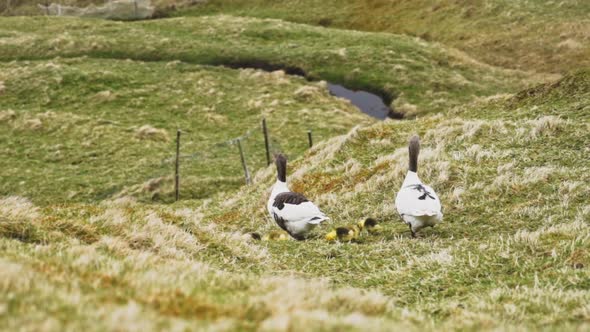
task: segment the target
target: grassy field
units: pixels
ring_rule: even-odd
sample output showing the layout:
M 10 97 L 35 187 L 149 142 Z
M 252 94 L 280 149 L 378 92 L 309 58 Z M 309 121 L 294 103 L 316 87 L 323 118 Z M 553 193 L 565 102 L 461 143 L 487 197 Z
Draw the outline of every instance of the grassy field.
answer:
M 242 71 L 174 62 L 144 62 L 120 60 L 74 58 L 43 61 L 18 61 L 0 64 L 0 79 L 4 86 L 0 107 L 0 139 L 4 151 L 0 166 L 3 170 L 3 180 L 0 184 L 0 195 L 19 194 L 40 203 L 67 201 L 94 201 L 118 195 L 134 195 L 143 199 L 166 202 L 173 199 L 174 152 L 177 128 L 183 130 L 181 152 L 182 198 L 205 198 L 216 192 L 238 188 L 244 180 L 237 146 L 226 141 L 249 133 L 243 144 L 249 166 L 253 170 L 266 166 L 260 120 L 267 117 L 273 151 L 283 150 L 295 157 L 307 149 L 307 130 L 312 130 L 318 140 L 344 133 L 354 124 L 373 121 L 350 105 L 332 97 L 320 86 L 278 72 L 271 74 L 249 70 Z M 302 89 L 310 92 L 304 96 L 293 98 Z M 284 116 L 293 116 L 292 121 L 285 121 Z
M 439 328 L 547 328 L 588 326 L 589 318 L 584 308 L 590 298 L 588 265 L 590 242 L 588 231 L 590 212 L 585 184 L 589 181 L 590 103 L 590 72 L 584 71 L 559 81 L 514 95 L 479 101 L 454 110 L 450 115 L 425 117 L 413 121 L 384 123 L 357 130 L 328 142 L 295 163 L 291 178 L 292 188 L 308 193 L 334 221 L 333 226 L 350 225 L 368 216 L 381 220 L 385 229 L 379 236 L 366 236 L 356 244 L 329 245 L 321 239 L 303 244 L 293 242 L 267 246 L 277 261 L 268 271 L 297 269 L 301 273 L 314 277 L 328 276 L 337 285 L 347 285 L 379 291 L 393 299 L 396 305 L 417 314 L 418 326 L 433 324 Z M 445 221 L 441 226 L 424 232 L 422 240 L 413 240 L 395 212 L 392 202 L 407 167 L 407 139 L 413 133 L 421 133 L 424 146 L 419 171 L 422 177 L 434 186 L 444 202 Z M 261 224 L 265 217 L 264 203 L 273 175 L 271 170 L 260 175 L 268 180 L 259 188 L 246 188 L 211 218 L 220 225 L 241 225 L 242 229 L 264 232 L 276 226 L 271 223 Z
M 284 1 L 262 0 L 221 0 L 199 1 L 177 0 L 153 0 L 158 16 L 197 16 L 223 13 L 227 14 L 265 18 L 277 18 L 300 23 L 357 30 L 394 33 L 415 36 L 428 41 L 436 41 L 456 48 L 485 63 L 501 67 L 548 73 L 565 73 L 583 66 L 590 66 L 590 21 L 588 17 L 590 3 L 583 1 L 538 1 L 480 0 L 472 1 L 438 0 L 399 1 L 389 0 L 288 0 Z M 40 1 L 22 0 L 12 0 L 0 5 L 0 15 L 41 15 L 37 5 Z M 85 6 L 91 3 L 102 4 L 103 0 L 56 0 L 52 2 L 64 5 Z
M 88 201 L 129 194 L 148 200 L 169 202 L 172 197 L 172 160 L 176 128 L 186 130 L 183 150 L 184 198 L 206 198 L 217 192 L 239 187 L 243 183 L 236 145 L 217 145 L 251 131 L 254 135 L 244 143 L 250 167 L 255 170 L 265 165 L 264 149 L 259 127 L 261 118 L 268 117 L 273 151 L 281 150 L 295 157 L 307 148 L 306 131 L 313 130 L 316 141 L 344 133 L 355 124 L 368 124 L 373 121 L 341 100 L 330 97 L 323 82 L 307 82 L 302 78 L 244 70 L 240 71 L 211 66 L 220 64 L 237 65 L 264 64 L 302 69 L 310 79 L 333 81 L 376 92 L 406 116 L 442 111 L 478 97 L 511 91 L 548 77 L 500 69 L 481 64 L 453 50 L 407 37 L 370 33 L 351 33 L 278 21 L 224 16 L 212 16 L 129 23 L 69 18 L 21 17 L 5 18 L 0 21 L 1 66 L 0 77 L 4 87 L 0 101 L 2 136 L 8 156 L 1 161 L 6 177 L 0 186 L 0 193 L 22 195 L 41 203 L 69 200 Z
M 457 48 L 486 63 L 501 67 L 543 72 L 563 73 L 590 65 L 590 4 L 586 1 L 537 1 L 481 0 L 471 1 L 437 0 L 400 1 L 388 0 L 292 0 L 284 1 L 262 0 L 217 0 L 208 2 L 205 6 L 186 7 L 175 15 L 201 15 L 221 12 L 248 16 L 278 18 L 302 23 L 368 31 L 379 31 L 416 36 L 428 41 L 435 41 Z
M 590 72 L 582 72 L 558 82 L 514 95 L 478 101 L 444 115 L 427 116 L 402 122 L 384 122 L 325 141 L 291 164 L 291 186 L 306 193 L 332 217 L 333 223 L 317 231 L 318 236 L 337 225 L 351 224 L 370 215 L 380 220 L 384 229 L 377 235 L 364 234 L 357 243 L 326 243 L 321 237 L 307 241 L 257 242 L 245 234 L 250 231 L 266 232 L 276 227 L 265 216 L 264 203 L 275 173 L 271 166 L 255 175 L 257 184 L 203 204 L 187 201 L 171 206 L 142 205 L 127 198 L 96 204 L 58 204 L 36 207 L 23 198 L 6 198 L 0 203 L 3 307 L 0 324 L 9 328 L 36 329 L 196 329 L 225 330 L 278 330 L 301 329 L 336 330 L 389 330 L 394 327 L 415 330 L 459 329 L 463 330 L 588 329 L 590 320 L 588 308 L 590 249 L 588 192 L 589 122 Z M 421 133 L 424 146 L 419 173 L 436 188 L 444 204 L 445 223 L 423 232 L 419 239 L 412 239 L 395 214 L 392 200 L 407 168 L 405 140 L 413 132 Z
M 28 17 L 6 18 L 0 21 L 0 28 L 3 34 L 0 60 L 38 60 L 58 57 L 79 57 L 129 59 L 145 61 L 180 61 L 196 64 L 221 65 L 263 62 L 274 65 L 302 69 L 310 78 L 338 82 L 348 87 L 368 90 L 384 97 L 388 103 L 395 99 L 400 110 L 411 114 L 442 111 L 477 97 L 513 91 L 544 79 L 544 75 L 533 75 L 525 72 L 505 70 L 479 63 L 462 53 L 435 43 L 428 43 L 415 38 L 389 34 L 354 32 L 289 23 L 278 20 L 247 18 L 220 15 L 191 18 L 179 18 L 128 23 L 62 18 Z M 34 28 L 40 25 L 46 27 L 41 30 Z
M 0 17 L 0 329 L 25 331 L 132 330 L 274 331 L 507 330 L 590 330 L 590 207 L 588 203 L 590 175 L 590 74 L 588 68 L 562 75 L 534 74 L 544 68 L 532 64 L 524 71 L 491 66 L 438 42 L 401 35 L 333 29 L 266 18 L 203 14 L 216 12 L 275 17 L 316 24 L 381 31 L 395 28 L 349 25 L 351 1 L 335 7 L 333 2 L 285 1 L 270 7 L 265 1 L 251 1 L 247 11 L 241 2 L 222 0 L 198 8 L 187 17 L 127 23 L 70 18 Z M 290 189 L 304 193 L 332 218 L 330 223 L 319 227 L 308 241 L 255 241 L 249 233 L 269 234 L 279 228 L 267 218 L 265 206 L 275 175 L 274 166 L 266 167 L 260 121 L 264 116 L 269 122 L 272 150 L 288 153 Z M 444 222 L 412 239 L 392 204 L 407 169 L 407 139 L 416 132 L 422 139 L 419 175 L 436 189 L 443 204 Z M 330 96 L 322 79 L 379 93 L 407 118 L 375 122 L 345 101 Z M 353 243 L 328 243 L 322 236 L 337 226 L 351 225 L 367 217 L 377 218 L 383 228 L 375 234 L 364 233 Z M 175 132 L 183 129 L 181 202 L 173 203 L 172 182 Z M 227 142 L 241 135 L 254 183 L 245 187 L 236 145 Z M 308 78 L 251 69 L 231 69 L 222 65 L 261 65 L 303 71 Z M 538 22 L 548 15 L 549 4 L 518 2 Z M 476 34 L 489 6 L 463 18 L 475 24 L 464 32 Z M 583 9 L 581 2 L 557 7 L 552 13 L 563 20 L 561 9 Z M 361 2 L 368 8 L 388 10 L 380 0 Z M 308 150 L 306 132 L 313 129 L 316 145 Z M 455 10 L 460 3 L 441 2 L 441 10 Z M 296 4 L 315 9 L 304 19 Z M 586 58 L 570 58 L 583 67 Z M 536 25 L 523 18 L 523 25 L 531 29 Z M 424 10 L 425 17 L 440 12 Z M 497 0 L 496 6 L 514 6 Z M 449 14 L 449 26 L 458 24 Z M 508 54 L 496 50 L 498 59 Z

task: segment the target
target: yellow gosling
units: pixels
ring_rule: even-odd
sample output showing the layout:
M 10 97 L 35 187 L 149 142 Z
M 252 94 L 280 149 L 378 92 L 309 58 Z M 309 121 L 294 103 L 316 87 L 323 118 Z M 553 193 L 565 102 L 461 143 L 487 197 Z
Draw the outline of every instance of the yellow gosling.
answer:
M 265 241 L 281 241 L 288 240 L 289 238 L 288 234 L 284 232 L 278 231 L 270 231 L 262 237 L 262 240 Z
M 371 218 L 366 218 L 368 219 L 363 220 L 358 223 L 358 225 L 361 229 L 366 229 L 369 234 L 374 234 L 379 232 L 382 228 L 375 219 Z
M 354 226 L 339 227 L 333 230 L 326 235 L 325 239 L 328 241 L 335 241 L 337 240 L 343 242 L 349 242 L 357 239 L 362 229 L 357 225 L 352 225 Z

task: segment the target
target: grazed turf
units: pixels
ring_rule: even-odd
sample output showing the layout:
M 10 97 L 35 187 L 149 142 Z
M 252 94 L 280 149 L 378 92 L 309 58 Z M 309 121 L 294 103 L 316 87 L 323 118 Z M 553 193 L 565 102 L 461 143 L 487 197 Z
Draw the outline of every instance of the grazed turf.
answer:
M 0 161 L 3 170 L 0 185 L 0 195 L 23 195 L 40 203 L 70 201 L 93 201 L 124 194 L 132 194 L 149 201 L 171 201 L 173 197 L 174 158 L 176 129 L 182 129 L 181 162 L 182 198 L 205 198 L 217 192 L 238 188 L 244 181 L 237 144 L 227 144 L 228 140 L 250 133 L 242 143 L 250 170 L 254 171 L 266 165 L 260 120 L 267 117 L 272 151 L 283 150 L 295 157 L 308 148 L 307 130 L 312 130 L 317 141 L 346 131 L 356 123 L 371 123 L 370 119 L 348 104 L 329 96 L 325 88 L 277 72 L 273 74 L 194 65 L 178 62 L 149 62 L 76 58 L 45 61 L 20 61 L 0 64 L 0 78 L 5 87 L 0 100 L 0 139 L 4 156 Z M 298 89 L 308 89 L 305 96 L 296 97 Z M 286 123 L 285 117 L 295 117 Z
M 568 324 L 584 326 L 589 321 L 584 308 L 588 296 L 588 226 L 590 207 L 586 199 L 590 151 L 589 117 L 590 73 L 585 71 L 556 82 L 511 96 L 482 101 L 455 109 L 450 116 L 424 117 L 415 121 L 382 123 L 354 131 L 343 138 L 335 139 L 312 151 L 292 166 L 291 188 L 308 194 L 334 220 L 333 224 L 317 232 L 323 234 L 336 225 L 350 225 L 369 216 L 377 218 L 385 228 L 378 236 L 365 235 L 357 244 L 330 245 L 320 238 L 302 244 L 297 242 L 273 243 L 267 245 L 278 269 L 294 269 L 312 277 L 329 276 L 338 284 L 378 290 L 395 299 L 397 305 L 417 313 L 420 326 L 433 322 L 439 328 L 468 329 L 519 328 L 574 328 Z M 424 231 L 420 240 L 411 239 L 406 226 L 401 224 L 393 206 L 393 199 L 407 168 L 407 140 L 413 132 L 422 135 L 423 146 L 419 169 L 421 178 L 435 187 L 444 204 L 445 222 L 435 228 Z M 263 233 L 277 227 L 267 220 L 263 202 L 274 173 L 269 169 L 263 176 L 268 180 L 259 187 L 243 189 L 232 206 L 225 205 L 213 220 L 232 229 L 238 226 Z
M 343 102 L 330 97 L 323 83 L 307 83 L 301 78 L 201 66 L 196 64 L 244 64 L 257 63 L 300 68 L 311 78 L 331 80 L 352 87 L 362 87 L 381 94 L 409 117 L 422 113 L 441 112 L 475 97 L 505 92 L 541 79 L 521 72 L 507 71 L 479 64 L 455 51 L 407 37 L 324 29 L 278 21 L 220 16 L 128 23 L 65 18 L 23 17 L 5 18 L 0 21 L 1 67 L 0 80 L 4 85 L 0 107 L 3 113 L 2 134 L 8 157 L 2 160 L 6 176 L 0 187 L 2 194 L 19 194 L 41 202 L 55 202 L 63 200 L 89 201 L 130 194 L 149 200 L 169 202 L 172 198 L 172 160 L 176 128 L 185 129 L 182 167 L 183 198 L 206 198 L 217 192 L 236 188 L 244 182 L 236 145 L 218 144 L 249 132 L 254 133 L 243 144 L 252 171 L 266 164 L 259 126 L 262 117 L 268 117 L 273 151 L 281 150 L 295 157 L 306 149 L 306 131 L 313 130 L 316 142 L 343 133 L 356 124 L 366 124 L 371 121 Z
M 7 61 L 16 60 L 49 59 L 55 57 L 79 57 L 129 59 L 145 61 L 179 61 L 201 64 L 228 64 L 258 62 L 300 68 L 311 78 L 337 82 L 352 88 L 360 88 L 380 94 L 389 102 L 397 98 L 395 106 L 401 111 L 411 115 L 430 112 L 440 112 L 478 96 L 485 96 L 516 90 L 535 82 L 539 82 L 544 78 L 517 71 L 507 71 L 481 64 L 461 53 L 438 44 L 431 44 L 415 38 L 387 34 L 355 32 L 315 27 L 275 20 L 218 15 L 192 18 L 180 18 L 130 23 L 110 22 L 69 18 L 21 17 L 3 19 L 0 23 L 3 49 L 0 55 L 0 60 Z M 46 27 L 41 30 L 34 28 L 40 25 Z
M 557 82 L 517 94 L 471 103 L 446 115 L 426 116 L 412 121 L 380 123 L 322 143 L 289 165 L 291 188 L 308 194 L 334 221 L 316 231 L 317 237 L 306 241 L 256 242 L 244 233 L 252 231 L 263 233 L 277 228 L 265 216 L 264 204 L 275 173 L 271 167 L 256 174 L 256 184 L 237 193 L 223 195 L 209 202 L 187 201 L 171 206 L 141 205 L 127 198 L 96 204 L 52 204 L 40 209 L 20 197 L 0 200 L 0 242 L 3 270 L 0 324 L 12 328 L 59 330 L 64 329 L 185 329 L 244 330 L 389 330 L 396 328 L 411 330 L 571 330 L 588 328 L 589 250 L 588 164 L 590 73 L 582 72 Z M 411 239 L 405 226 L 398 222 L 392 201 L 407 166 L 405 140 L 416 131 L 423 136 L 419 172 L 422 179 L 435 187 L 444 205 L 445 222 L 433 229 L 424 230 L 419 239 Z M 320 236 L 334 226 L 351 224 L 369 215 L 379 219 L 384 230 L 375 235 L 363 234 L 356 243 L 327 243 Z
M 505 0 L 483 1 L 426 0 L 408 1 L 370 0 L 331 0 L 327 1 L 303 0 L 274 1 L 269 0 L 220 0 L 208 2 L 205 6 L 189 7 L 179 11 L 175 15 L 198 15 L 220 13 L 268 18 L 278 18 L 296 22 L 357 30 L 386 32 L 416 36 L 428 41 L 435 41 L 457 48 L 486 63 L 502 67 L 531 71 L 565 73 L 583 67 L 590 66 L 590 44 L 588 38 L 590 31 L 590 3 L 583 1 L 509 1 Z
M 0 217 L 0 326 L 12 330 L 268 330 L 372 330 L 589 330 L 589 221 L 590 71 L 580 71 L 557 81 L 509 94 L 540 78 L 483 65 L 442 46 L 385 34 L 354 33 L 267 20 L 214 16 L 128 24 L 74 19 L 18 18 L 0 19 L 0 143 L 6 158 L 0 159 L 1 181 Z M 247 232 L 266 234 L 278 228 L 266 217 L 265 205 L 275 174 L 272 166 L 254 173 L 254 184 L 234 191 L 241 181 L 236 146 L 223 146 L 217 155 L 210 146 L 257 126 L 262 115 L 269 119 L 273 148 L 290 153 L 289 180 L 292 189 L 306 194 L 332 218 L 332 222 L 319 228 L 308 241 L 254 241 Z M 347 104 L 328 95 L 324 85 L 282 74 L 204 66 L 221 54 L 224 61 L 254 58 L 301 67 L 315 77 L 357 82 L 399 95 L 399 106 L 418 118 L 372 123 Z M 413 239 L 397 216 L 392 202 L 407 169 L 407 139 L 416 132 L 422 136 L 419 176 L 436 189 L 444 205 L 445 222 Z M 138 200 L 171 201 L 170 161 L 174 132 L 179 127 L 187 131 L 183 192 L 196 199 L 168 205 L 146 204 Z M 384 229 L 375 235 L 363 234 L 355 243 L 328 243 L 321 237 L 335 226 L 350 225 L 368 216 L 378 219 Z M 264 167 L 261 136 L 247 150 L 253 168 Z M 308 151 L 300 134 L 312 125 L 319 144 Z M 207 165 L 200 164 L 194 151 L 206 151 Z

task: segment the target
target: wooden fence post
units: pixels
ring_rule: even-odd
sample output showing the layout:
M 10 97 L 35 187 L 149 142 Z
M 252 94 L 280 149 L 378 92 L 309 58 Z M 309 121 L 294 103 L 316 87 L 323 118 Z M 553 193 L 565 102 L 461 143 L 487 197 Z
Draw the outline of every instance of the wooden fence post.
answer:
M 176 151 L 175 173 L 175 201 L 179 201 L 179 161 L 180 141 L 181 131 L 177 130 Z
M 268 133 L 267 129 L 266 120 L 264 117 L 262 121 L 262 126 L 264 138 L 266 152 L 267 166 L 271 164 L 270 154 L 269 147 Z
M 312 133 L 311 129 L 310 131 L 309 129 L 307 133 L 308 135 L 309 148 L 312 148 L 313 146 Z
M 251 182 L 250 176 L 245 159 L 243 151 L 241 144 L 241 139 L 237 139 L 237 143 L 240 155 L 241 161 L 243 168 L 244 171 L 246 184 L 250 184 Z

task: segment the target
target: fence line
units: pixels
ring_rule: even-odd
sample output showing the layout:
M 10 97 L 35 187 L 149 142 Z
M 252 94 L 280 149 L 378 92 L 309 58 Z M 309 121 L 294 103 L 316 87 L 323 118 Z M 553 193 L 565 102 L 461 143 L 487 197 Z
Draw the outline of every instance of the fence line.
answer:
M 231 154 L 231 148 L 221 152 L 219 149 L 225 147 L 237 146 L 235 151 L 236 159 L 232 158 L 226 158 L 228 164 L 222 161 L 224 165 L 241 165 L 246 185 L 252 184 L 252 177 L 248 165 L 248 156 L 244 144 L 247 141 L 255 134 L 259 133 L 263 134 L 258 143 L 263 144 L 265 159 L 257 161 L 268 166 L 272 163 L 270 153 L 270 151 L 282 151 L 281 145 L 269 132 L 266 120 L 263 118 L 260 124 L 254 127 L 249 128 L 246 132 L 239 136 L 224 140 L 207 144 L 203 146 L 198 146 L 198 150 L 181 153 L 181 133 L 183 137 L 183 146 L 194 144 L 198 140 L 188 131 L 178 129 L 176 139 L 176 153 L 165 157 L 159 162 L 155 162 L 148 165 L 148 167 L 159 167 L 163 171 L 174 164 L 174 198 L 177 202 L 180 198 L 180 191 L 181 173 L 180 168 L 184 161 L 200 160 L 205 164 L 209 158 L 217 158 L 216 153 L 221 153 L 221 156 L 227 156 Z M 313 147 L 312 130 L 306 130 L 308 147 Z M 182 172 L 185 177 L 189 172 Z M 306 134 L 301 136 L 303 141 Z
M 266 155 L 267 163 L 267 167 L 271 163 L 269 147 L 268 132 L 266 122 L 266 118 L 263 118 L 262 123 L 262 127 L 265 145 Z
M 240 138 L 239 140 L 238 138 L 237 143 L 238 147 L 241 161 L 243 168 L 245 177 L 246 185 L 251 184 L 251 180 L 248 168 L 245 160 L 244 153 L 242 147 Z
M 176 151 L 175 173 L 175 201 L 179 201 L 179 164 L 180 144 L 181 130 L 177 130 Z

